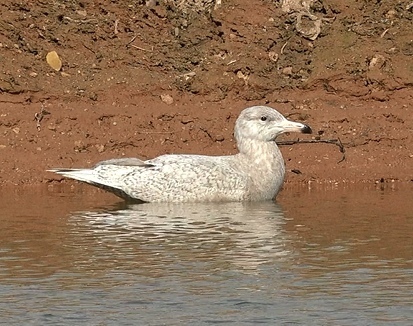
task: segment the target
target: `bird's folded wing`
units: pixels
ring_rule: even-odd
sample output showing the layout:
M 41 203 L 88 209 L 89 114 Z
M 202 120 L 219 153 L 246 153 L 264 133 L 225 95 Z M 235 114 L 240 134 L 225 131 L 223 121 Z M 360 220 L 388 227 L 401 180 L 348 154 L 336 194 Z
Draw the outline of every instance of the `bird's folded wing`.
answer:
M 97 163 L 95 167 L 103 165 L 110 165 L 125 166 L 129 166 L 148 167 L 153 167 L 154 165 L 145 162 L 137 158 L 124 158 L 120 159 L 112 159 L 104 161 Z

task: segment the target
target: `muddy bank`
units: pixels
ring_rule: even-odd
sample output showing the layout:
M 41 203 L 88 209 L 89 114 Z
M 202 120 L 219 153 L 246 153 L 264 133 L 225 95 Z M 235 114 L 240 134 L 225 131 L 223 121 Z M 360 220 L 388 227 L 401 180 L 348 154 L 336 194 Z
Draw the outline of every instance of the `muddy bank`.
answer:
M 243 107 L 260 102 L 230 101 L 195 103 L 197 97 L 174 94 L 175 102 L 169 105 L 156 96 L 139 97 L 126 104 L 124 100 L 118 102 L 113 98 L 109 102 L 92 105 L 88 102 L 65 102 L 57 100 L 49 101 L 46 107 L 47 113 L 39 123 L 33 117 L 41 113 L 40 104 L 10 103 L 0 105 L 2 118 L 1 163 L 1 182 L 9 184 L 28 184 L 49 182 L 60 178 L 44 171 L 51 167 L 75 167 L 90 166 L 101 160 L 117 157 L 137 156 L 143 158 L 149 158 L 165 153 L 201 153 L 215 155 L 235 153 L 236 149 L 232 133 L 236 117 Z M 312 97 L 306 92 L 303 100 L 296 91 L 294 99 L 284 97 L 285 103 L 269 103 L 287 115 L 311 125 L 316 134 L 304 136 L 300 139 L 340 139 L 345 148 L 345 160 L 339 163 L 343 156 L 338 147 L 331 144 L 304 144 L 281 146 L 287 166 L 287 182 L 339 183 L 411 181 L 413 154 L 411 128 L 407 125 L 411 119 L 408 108 L 395 100 L 393 105 L 386 103 L 346 101 L 339 97 L 325 94 L 322 98 Z M 280 139 L 297 139 L 295 134 Z M 116 114 L 120 109 L 123 114 Z M 13 114 L 8 113 L 11 107 Z M 321 107 L 323 114 L 319 115 Z
M 288 167 L 287 182 L 342 183 L 362 183 L 411 182 L 413 157 L 413 120 L 411 112 L 413 78 L 411 29 L 413 14 L 408 2 L 371 4 L 367 1 L 350 1 L 345 4 L 333 1 L 315 1 L 310 8 L 287 11 L 277 2 L 223 1 L 220 6 L 197 10 L 175 7 L 172 2 L 151 3 L 120 1 L 113 3 L 90 1 L 64 3 L 45 1 L 26 3 L 11 1 L 1 5 L 0 40 L 0 184 L 36 184 L 61 180 L 44 170 L 51 167 L 74 167 L 89 166 L 100 160 L 116 157 L 133 156 L 148 158 L 165 153 L 201 153 L 215 155 L 234 153 L 233 126 L 238 113 L 248 105 L 267 104 L 276 108 L 286 115 L 311 125 L 316 133 L 306 139 L 340 139 L 345 147 L 345 161 L 337 146 L 327 144 L 304 144 L 281 147 Z M 56 71 L 46 60 L 46 54 L 55 50 L 63 65 Z M 297 139 L 295 134 L 282 139 Z

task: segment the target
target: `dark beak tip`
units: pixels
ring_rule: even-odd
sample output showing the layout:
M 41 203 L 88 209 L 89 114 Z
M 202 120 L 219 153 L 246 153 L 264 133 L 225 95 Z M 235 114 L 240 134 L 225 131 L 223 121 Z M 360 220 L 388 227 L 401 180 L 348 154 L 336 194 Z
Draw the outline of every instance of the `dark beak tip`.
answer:
M 302 128 L 301 132 L 305 134 L 310 134 L 312 133 L 312 129 L 307 125 L 306 125 Z

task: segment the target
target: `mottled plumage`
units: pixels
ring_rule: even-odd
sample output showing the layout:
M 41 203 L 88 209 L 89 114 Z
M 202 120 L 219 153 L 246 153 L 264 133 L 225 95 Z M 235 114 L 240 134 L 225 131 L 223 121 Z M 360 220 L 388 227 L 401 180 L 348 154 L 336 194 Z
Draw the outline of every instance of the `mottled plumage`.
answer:
M 136 158 L 116 159 L 101 162 L 91 169 L 56 169 L 48 170 L 67 177 L 88 183 L 112 192 L 118 196 L 127 199 L 132 199 L 145 202 L 201 202 L 224 201 L 248 201 L 271 200 L 277 195 L 283 183 L 285 171 L 283 158 L 275 142 L 277 136 L 285 132 L 294 132 L 311 133 L 310 127 L 301 123 L 289 121 L 274 109 L 264 106 L 253 106 L 242 111 L 236 122 L 234 134 L 237 142 L 239 153 L 234 155 L 226 156 L 180 155 L 163 155 L 153 159 L 144 161 Z

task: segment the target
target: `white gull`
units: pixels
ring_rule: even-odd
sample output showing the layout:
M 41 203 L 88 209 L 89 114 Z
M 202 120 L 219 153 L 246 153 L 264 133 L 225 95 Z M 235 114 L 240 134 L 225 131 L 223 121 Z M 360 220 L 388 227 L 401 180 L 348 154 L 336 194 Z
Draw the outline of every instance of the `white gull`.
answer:
M 288 132 L 312 133 L 311 128 L 305 124 L 288 120 L 276 110 L 266 106 L 253 106 L 243 110 L 236 121 L 234 133 L 239 153 L 227 156 L 216 156 L 173 154 L 162 155 L 156 158 L 144 161 L 137 158 L 114 159 L 100 162 L 90 169 L 70 169 L 60 168 L 48 170 L 49 171 L 105 189 L 124 199 L 146 202 L 207 202 L 230 201 L 261 201 L 274 199 L 281 187 L 285 176 L 285 170 L 284 161 L 275 140 L 278 135 Z

